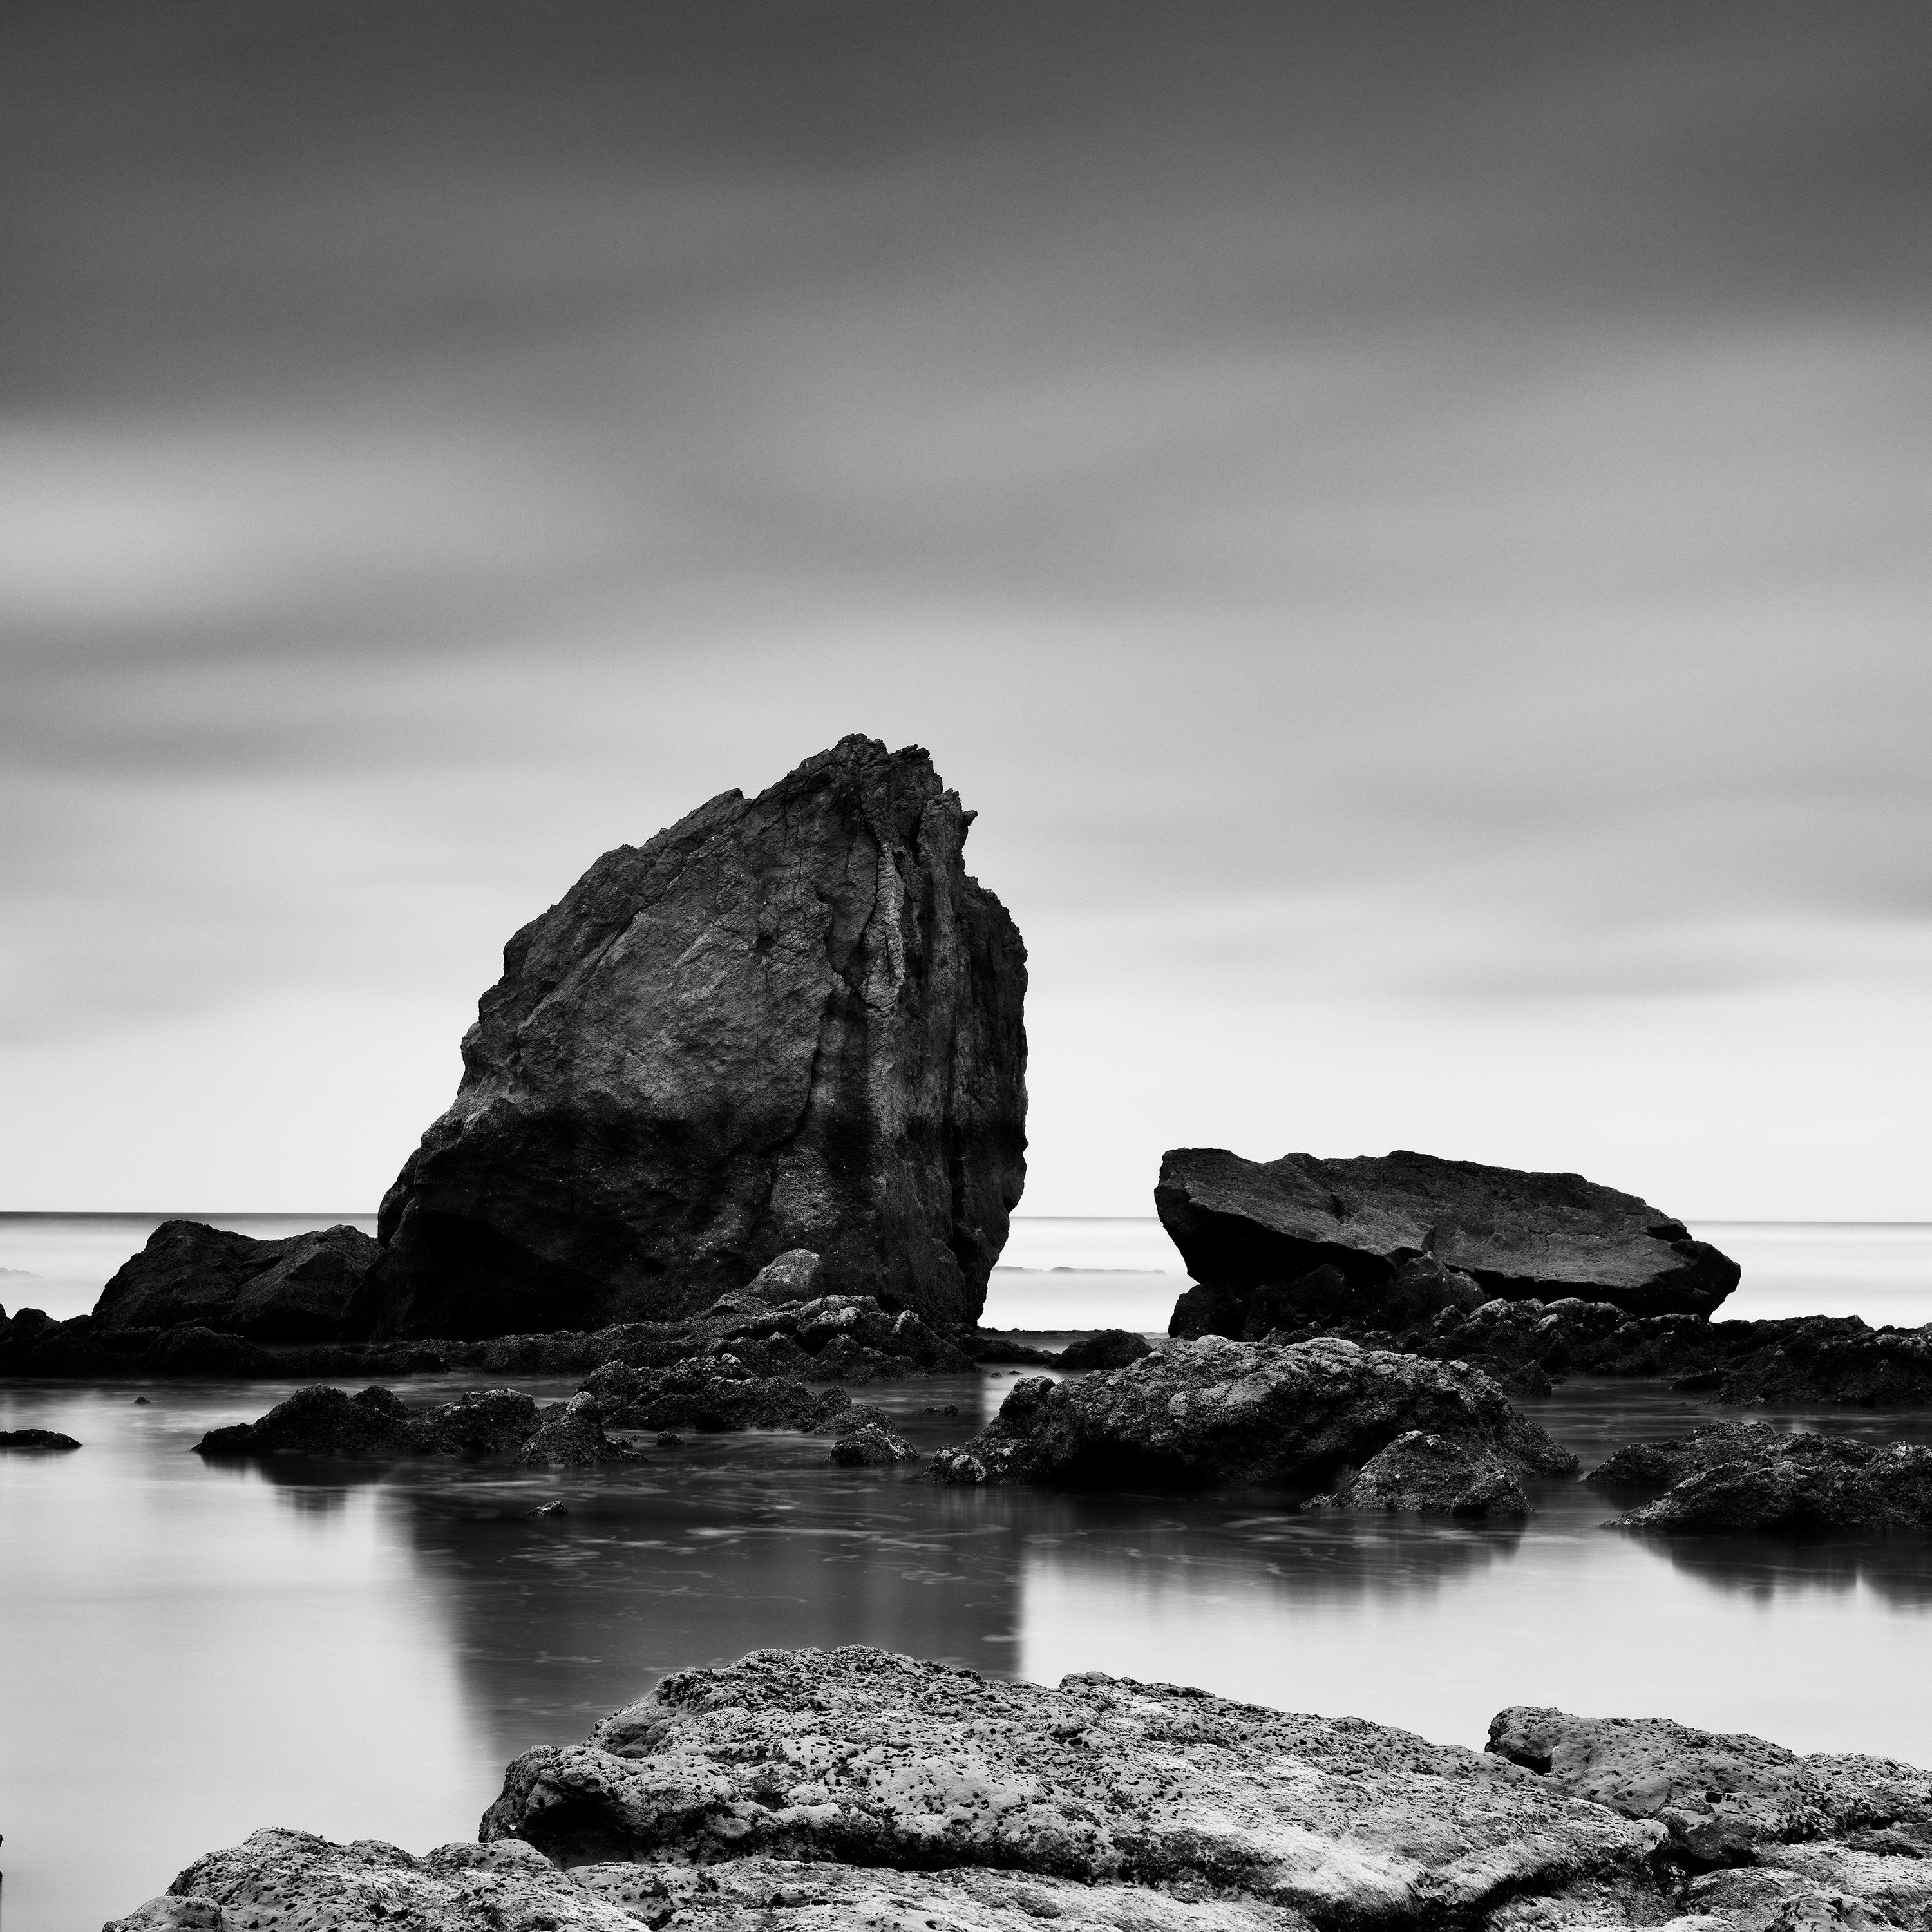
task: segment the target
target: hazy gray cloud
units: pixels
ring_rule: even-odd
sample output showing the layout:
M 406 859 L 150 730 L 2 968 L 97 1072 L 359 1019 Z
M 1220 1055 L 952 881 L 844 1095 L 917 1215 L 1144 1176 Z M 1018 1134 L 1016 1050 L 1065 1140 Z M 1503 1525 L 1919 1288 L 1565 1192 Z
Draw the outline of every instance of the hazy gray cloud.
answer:
M 160 1035 L 284 1002 L 347 1001 L 459 1028 L 504 938 L 610 844 L 642 837 L 724 785 L 759 786 L 847 729 L 925 742 L 982 815 L 974 862 L 1016 908 L 1035 951 L 1041 1183 L 1094 1172 L 1074 1145 L 1124 1110 L 1156 1144 L 1186 1093 L 1245 1119 L 1244 1049 L 1198 1090 L 1175 1042 L 1218 1000 L 1226 1037 L 1292 1040 L 1296 1015 L 1363 1060 L 1378 1026 L 1426 1084 L 1490 1023 L 1444 1012 L 1547 1010 L 1551 1053 L 1651 1054 L 1662 1077 L 1724 1085 L 1789 1040 L 1829 1038 L 1846 1001 L 1904 1001 L 1858 1051 L 1858 1146 L 1900 1132 L 1870 1093 L 1908 1082 L 1932 909 L 1928 578 L 1932 24 L 1912 6 L 992 6 L 421 4 L 63 6 L 22 8 L 0 84 L 0 161 L 14 271 L 0 322 L 0 850 L 5 1035 L 60 1108 L 57 1047 Z M 1085 1103 L 1053 1097 L 1111 1076 L 1092 1015 L 1138 1012 L 1145 1090 Z M 1574 1108 L 1543 1102 L 1539 1157 L 1604 1112 L 1581 1084 Z M 389 1086 L 381 1135 L 404 1140 L 434 1099 Z M 1341 1048 L 1308 1078 L 1354 1130 Z M 37 1126 L 33 1174 L 96 1172 Z M 338 1051 L 395 1058 L 402 1022 Z

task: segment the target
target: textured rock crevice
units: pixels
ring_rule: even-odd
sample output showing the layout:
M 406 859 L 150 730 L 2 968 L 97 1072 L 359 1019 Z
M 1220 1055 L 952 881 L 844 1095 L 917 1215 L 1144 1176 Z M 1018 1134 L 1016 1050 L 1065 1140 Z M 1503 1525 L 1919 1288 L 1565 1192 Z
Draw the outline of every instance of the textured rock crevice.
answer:
M 598 1325 L 694 1312 L 787 1248 L 809 1247 L 824 1256 L 827 1285 L 956 1329 L 976 1318 L 1024 1174 L 1024 947 L 1003 907 L 963 870 L 967 814 L 922 752 L 854 737 L 814 758 L 755 800 L 726 793 L 643 847 L 606 854 L 558 905 L 517 935 L 464 1045 L 465 1074 L 455 1104 L 428 1132 L 383 1204 L 384 1254 L 355 1306 L 359 1331 L 385 1336 L 466 1336 Z

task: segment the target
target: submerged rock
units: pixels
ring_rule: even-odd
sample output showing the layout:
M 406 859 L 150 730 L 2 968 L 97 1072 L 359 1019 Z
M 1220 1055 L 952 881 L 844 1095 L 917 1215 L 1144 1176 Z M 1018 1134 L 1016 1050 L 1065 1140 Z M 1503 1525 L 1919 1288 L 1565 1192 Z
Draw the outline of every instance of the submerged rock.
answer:
M 384 1255 L 356 1304 L 359 1330 L 385 1336 L 477 1336 L 692 1314 L 790 1250 L 822 1256 L 825 1288 L 868 1294 L 950 1329 L 974 1320 L 1023 1182 L 1024 949 L 1004 908 L 964 871 L 962 852 L 970 818 L 922 752 L 851 736 L 753 800 L 726 792 L 643 845 L 607 853 L 551 910 L 516 934 L 464 1046 L 465 1072 L 456 1100 L 411 1156 L 382 1208 Z
M 41 1451 L 64 1451 L 77 1450 L 83 1446 L 77 1439 L 59 1432 L 36 1427 L 31 1427 L 11 1431 L 0 1431 L 0 1450 Z
M 1345 1340 L 1322 1340 L 1290 1346 L 1244 1343 L 1213 1337 L 1174 1345 L 1121 1370 L 1054 1384 L 1042 1376 L 1017 1382 L 993 1422 L 974 1441 L 934 1457 L 934 1479 L 950 1484 L 1018 1480 L 1109 1484 L 1144 1480 L 1315 1484 L 1345 1466 L 1358 1467 L 1405 1432 L 1418 1430 L 1485 1451 L 1522 1473 L 1574 1472 L 1577 1460 L 1512 1408 L 1491 1379 L 1461 1364 L 1443 1365 L 1411 1355 L 1365 1351 Z
M 1123 1367 L 1153 1352 L 1142 1335 L 1117 1328 L 1096 1330 L 1078 1339 L 1061 1351 L 1054 1366 L 1067 1372 L 1084 1372 Z
M 1606 1301 L 1635 1315 L 1710 1314 L 1737 1284 L 1738 1265 L 1642 1200 L 1571 1174 L 1526 1172 L 1401 1151 L 1384 1156 L 1329 1160 L 1296 1153 L 1270 1162 L 1249 1162 L 1222 1149 L 1179 1149 L 1165 1155 L 1154 1197 L 1158 1214 L 1199 1286 L 1180 1298 L 1171 1332 L 1255 1334 L 1324 1320 L 1400 1325 L 1485 1297 Z
M 1628 1450 L 1594 1474 L 1596 1480 L 1628 1480 L 1628 1472 L 1656 1466 L 1676 1469 L 1664 1496 L 1617 1519 L 1619 1527 L 1654 1532 L 1741 1532 L 1798 1534 L 1840 1531 L 1924 1531 L 1932 1527 L 1932 1449 L 1915 1444 L 1875 1444 L 1848 1438 L 1807 1432 L 1783 1433 L 1761 1424 L 1705 1432 L 1679 1443 L 1652 1445 L 1654 1460 Z
M 1089 1883 L 1172 1888 L 1192 1898 L 1228 1894 L 1306 1912 L 1326 1923 L 1453 1918 L 1519 1890 L 1555 1887 L 1586 1871 L 1636 1876 L 1662 1832 L 1577 1801 L 1501 1761 L 1360 1720 L 1289 1715 L 1186 1690 L 1095 1675 L 1068 1678 L 1052 1690 L 852 1647 L 832 1651 L 759 1652 L 727 1668 L 674 1673 L 644 1701 L 602 1720 L 582 1746 L 539 1747 L 516 1760 L 481 1827 L 486 1843 L 521 1837 L 568 1867 L 629 1859 L 711 1864 L 752 1856 L 877 1866 L 988 1866 Z
M 1406 1432 L 1378 1452 L 1337 1492 L 1315 1499 L 1310 1508 L 1370 1512 L 1444 1514 L 1466 1518 L 1519 1520 L 1533 1514 L 1517 1467 L 1481 1447 L 1418 1431 Z
M 263 1342 L 325 1342 L 340 1336 L 350 1298 L 381 1251 L 377 1242 L 347 1223 L 275 1240 L 262 1240 L 184 1219 L 164 1221 L 104 1286 L 92 1312 L 100 1331 L 198 1328 Z

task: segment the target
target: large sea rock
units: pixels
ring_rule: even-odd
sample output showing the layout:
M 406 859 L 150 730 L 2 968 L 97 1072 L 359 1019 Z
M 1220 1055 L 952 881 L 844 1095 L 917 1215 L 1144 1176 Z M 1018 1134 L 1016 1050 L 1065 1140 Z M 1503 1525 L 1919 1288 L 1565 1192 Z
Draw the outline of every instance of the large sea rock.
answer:
M 1024 948 L 1006 909 L 964 870 L 962 851 L 971 818 L 921 751 L 849 736 L 755 798 L 724 793 L 647 842 L 605 854 L 556 906 L 516 934 L 464 1046 L 465 1071 L 454 1104 L 428 1131 L 382 1205 L 382 1257 L 356 1303 L 357 1332 L 380 1336 L 481 1336 L 693 1314 L 789 1250 L 821 1257 L 820 1292 L 868 1295 L 950 1330 L 974 1322 L 1024 1177 Z
M 934 1456 L 933 1479 L 954 1485 L 1021 1481 L 1103 1486 L 1148 1481 L 1313 1486 L 1364 1465 L 1412 1430 L 1479 1453 L 1485 1467 L 1498 1463 L 1516 1475 L 1572 1473 L 1578 1460 L 1512 1407 L 1491 1378 L 1466 1365 L 1362 1348 L 1347 1340 L 1324 1338 L 1290 1346 L 1210 1338 L 1174 1344 L 1120 1370 L 1058 1382 L 1042 1376 L 1016 1382 L 997 1415 L 978 1438 Z
M 94 1329 L 102 1334 L 196 1328 L 263 1342 L 319 1342 L 340 1336 L 352 1297 L 381 1252 L 376 1241 L 349 1224 L 268 1241 L 184 1219 L 166 1220 L 105 1285 L 93 1310 Z
M 1171 1325 L 1174 1334 L 1248 1336 L 1328 1319 L 1391 1325 L 1494 1297 L 1606 1302 L 1636 1316 L 1710 1315 L 1738 1282 L 1738 1264 L 1641 1199 L 1571 1174 L 1527 1172 L 1400 1150 L 1382 1157 L 1324 1160 L 1300 1153 L 1259 1163 L 1220 1149 L 1178 1149 L 1165 1154 L 1154 1198 L 1158 1214 L 1198 1286 L 1180 1298 Z

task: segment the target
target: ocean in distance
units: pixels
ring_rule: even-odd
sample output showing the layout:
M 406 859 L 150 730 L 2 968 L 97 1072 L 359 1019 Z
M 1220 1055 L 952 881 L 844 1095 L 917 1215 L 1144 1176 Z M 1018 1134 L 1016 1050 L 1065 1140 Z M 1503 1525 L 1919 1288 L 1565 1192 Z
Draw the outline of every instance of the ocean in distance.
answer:
M 426 1846 L 472 1834 L 508 1759 L 532 1743 L 572 1739 L 670 1669 L 727 1660 L 760 1645 L 864 1642 L 1043 1681 L 1089 1669 L 1185 1683 L 1285 1708 L 1360 1714 L 1476 1746 L 1495 1710 L 1522 1701 L 1750 1731 L 1797 1748 L 1870 1750 L 1932 1766 L 1932 1710 L 1919 1692 L 1932 1615 L 1932 1568 L 1922 1540 L 1851 1539 L 1805 1546 L 1719 1538 L 1652 1544 L 1603 1529 L 1607 1499 L 1574 1483 L 1544 1483 L 1522 1528 L 1298 1516 L 1278 1493 L 1086 1496 L 931 1489 L 910 1472 L 830 1469 L 822 1439 L 771 1434 L 697 1438 L 622 1471 L 535 1473 L 428 1464 L 206 1466 L 190 1450 L 206 1428 L 260 1414 L 291 1384 L 59 1384 L 0 1382 L 0 1427 L 56 1426 L 88 1445 L 69 1457 L 0 1456 L 0 1925 L 7 1932 L 70 1932 L 132 1907 L 198 1853 L 271 1822 Z M 1745 1265 L 1726 1315 L 1857 1312 L 1874 1324 L 1932 1320 L 1932 1226 L 1755 1223 L 1696 1227 Z M 1158 1330 L 1186 1277 L 1155 1221 L 1020 1219 L 988 1305 L 988 1324 L 1054 1331 L 1108 1323 Z M 0 1302 L 78 1313 L 161 1216 L 0 1216 Z M 1658 1385 L 1574 1380 L 1525 1408 L 1592 1466 L 1622 1442 L 1681 1432 L 1716 1412 Z M 1000 1403 L 1015 1371 L 871 1388 L 922 1450 L 962 1438 Z M 1783 1411 L 1784 1420 L 1870 1436 L 1932 1442 L 1932 1414 Z M 368 1216 L 209 1217 L 261 1236 Z M 520 1378 L 540 1398 L 567 1394 L 574 1379 Z M 424 1401 L 461 1384 L 458 1377 L 405 1384 Z M 526 1514 L 559 1497 L 568 1516 Z

